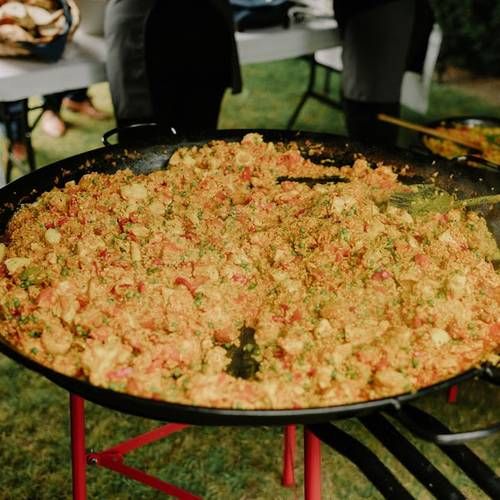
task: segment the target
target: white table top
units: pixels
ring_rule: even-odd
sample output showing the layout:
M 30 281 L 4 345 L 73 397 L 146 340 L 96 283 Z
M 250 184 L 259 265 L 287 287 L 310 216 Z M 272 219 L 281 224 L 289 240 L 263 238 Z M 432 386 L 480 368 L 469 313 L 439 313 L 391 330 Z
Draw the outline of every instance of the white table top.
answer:
M 340 38 L 335 19 L 318 19 L 310 21 L 303 25 L 293 25 L 289 29 L 273 28 L 236 33 L 236 39 L 241 64 L 260 63 L 292 58 L 314 53 L 315 51 L 340 45 Z
M 84 87 L 106 80 L 105 62 L 106 58 L 106 47 L 104 38 L 87 34 L 80 31 L 76 33 L 74 40 L 67 47 L 62 58 L 54 63 L 49 63 L 31 60 L 8 58 L 0 58 L 0 101 L 13 101 L 33 96 L 65 91 Z M 297 57 L 313 53 L 317 50 L 335 46 L 340 44 L 336 22 L 332 19 L 320 19 L 311 21 L 303 25 L 293 25 L 289 29 L 273 28 L 236 33 L 236 37 L 241 64 L 258 63 Z
M 106 49 L 104 39 L 100 37 L 91 36 L 84 33 L 77 33 L 73 41 L 67 46 L 61 59 L 56 62 L 44 62 L 19 58 L 0 58 L 0 101 L 12 101 L 27 98 L 33 96 L 65 91 L 89 86 L 89 85 L 106 80 L 105 62 L 106 56 Z

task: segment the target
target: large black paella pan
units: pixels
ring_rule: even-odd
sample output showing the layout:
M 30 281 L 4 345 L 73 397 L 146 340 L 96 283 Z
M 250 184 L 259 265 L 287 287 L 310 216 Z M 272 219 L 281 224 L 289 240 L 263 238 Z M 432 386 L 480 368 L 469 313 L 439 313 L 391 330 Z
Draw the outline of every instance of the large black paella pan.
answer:
M 209 425 L 262 425 L 296 423 L 311 423 L 352 416 L 377 410 L 390 409 L 400 410 L 409 401 L 476 376 L 498 381 L 498 374 L 492 366 L 485 366 L 468 371 L 441 383 L 399 396 L 331 407 L 275 410 L 243 410 L 214 408 L 174 404 L 163 401 L 138 397 L 95 386 L 86 381 L 60 374 L 36 362 L 11 345 L 0 334 L 0 352 L 30 369 L 41 374 L 58 385 L 95 403 L 126 413 L 155 419 Z M 147 136 L 128 143 L 126 147 L 110 145 L 60 161 L 36 171 L 11 183 L 0 190 L 0 234 L 2 234 L 14 212 L 23 204 L 32 202 L 42 193 L 56 186 L 61 187 L 70 180 L 77 180 L 83 175 L 90 172 L 112 173 L 119 169 L 128 168 L 137 173 L 143 174 L 167 167 L 168 159 L 179 146 L 202 145 L 214 139 L 229 141 L 240 141 L 249 130 L 229 130 L 217 132 L 205 137 L 184 138 L 171 134 L 161 134 L 152 129 L 147 132 Z M 321 144 L 315 160 L 327 160 L 337 166 L 351 163 L 356 157 L 363 156 L 371 163 L 383 162 L 395 166 L 408 184 L 434 182 L 439 187 L 456 194 L 461 198 L 500 193 L 500 173 L 491 170 L 471 169 L 449 161 L 430 162 L 428 158 L 401 149 L 386 149 L 350 142 L 344 137 L 332 135 L 272 130 L 261 130 L 264 140 L 284 143 L 295 142 L 306 151 L 313 145 Z M 500 206 L 482 209 L 490 230 L 500 244 Z

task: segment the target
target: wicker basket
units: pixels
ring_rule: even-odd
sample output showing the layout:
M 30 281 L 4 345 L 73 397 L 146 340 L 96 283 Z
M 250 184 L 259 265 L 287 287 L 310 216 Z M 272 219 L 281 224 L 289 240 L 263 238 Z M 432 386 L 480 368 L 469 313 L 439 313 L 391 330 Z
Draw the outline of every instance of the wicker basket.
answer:
M 74 0 L 57 0 L 54 4 L 58 4 L 60 10 L 62 11 L 60 20 L 58 20 L 58 27 L 54 29 L 54 33 L 45 36 L 35 37 L 21 27 L 15 24 L 5 24 L 1 25 L 2 31 L 0 38 L 0 57 L 33 57 L 44 60 L 53 61 L 60 59 L 64 51 L 67 41 L 71 39 L 80 22 L 80 11 Z M 8 36 L 11 32 L 12 36 Z

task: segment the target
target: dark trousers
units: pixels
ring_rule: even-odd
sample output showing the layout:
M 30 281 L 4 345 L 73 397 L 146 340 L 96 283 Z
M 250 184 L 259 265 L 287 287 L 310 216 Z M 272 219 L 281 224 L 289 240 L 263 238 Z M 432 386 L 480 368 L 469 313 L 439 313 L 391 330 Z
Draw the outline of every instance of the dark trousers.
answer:
M 44 96 L 44 104 L 46 108 L 56 113 L 59 113 L 64 98 L 67 97 L 74 101 L 79 102 L 83 102 L 88 99 L 87 91 L 86 87 L 81 89 L 78 89 L 67 92 L 62 92 Z
M 89 98 L 88 97 L 86 88 L 85 88 L 67 92 L 57 93 L 43 96 L 45 108 L 53 111 L 59 113 L 63 98 L 68 97 L 75 101 L 82 102 Z M 23 141 L 26 131 L 24 129 L 25 125 L 19 120 L 10 119 L 6 124 L 7 137 L 13 142 Z M 19 115 L 25 106 L 24 101 L 12 101 L 4 104 L 6 110 L 6 114 L 11 115 Z
M 406 70 L 421 72 L 427 46 L 428 38 L 434 21 L 432 11 L 427 0 L 334 0 L 334 10 L 343 38 L 343 63 L 342 86 L 344 97 L 344 109 L 349 136 L 355 139 L 383 144 L 395 144 L 399 130 L 394 126 L 377 120 L 377 114 L 382 113 L 399 116 L 400 112 L 400 93 L 403 76 Z

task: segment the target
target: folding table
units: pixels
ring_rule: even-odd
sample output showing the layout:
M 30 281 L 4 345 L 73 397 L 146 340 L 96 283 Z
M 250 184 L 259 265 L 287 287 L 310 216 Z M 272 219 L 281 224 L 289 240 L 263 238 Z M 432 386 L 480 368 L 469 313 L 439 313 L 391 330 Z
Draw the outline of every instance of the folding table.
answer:
M 31 144 L 31 132 L 33 125 L 29 126 L 27 122 L 28 100 L 31 96 L 46 95 L 85 87 L 98 82 L 106 81 L 106 45 L 103 37 L 77 32 L 73 41 L 69 44 L 60 60 L 52 63 L 16 58 L 0 58 L 0 121 L 15 120 L 24 121 L 30 171 L 35 168 L 35 159 Z M 336 21 L 322 18 L 292 25 L 287 29 L 280 27 L 235 33 L 241 64 L 259 63 L 298 57 L 313 53 L 317 50 L 337 46 L 340 42 Z M 7 181 L 11 181 L 12 165 L 9 154 L 5 168 Z M 19 101 L 18 106 L 7 115 L 5 108 L 5 103 Z

